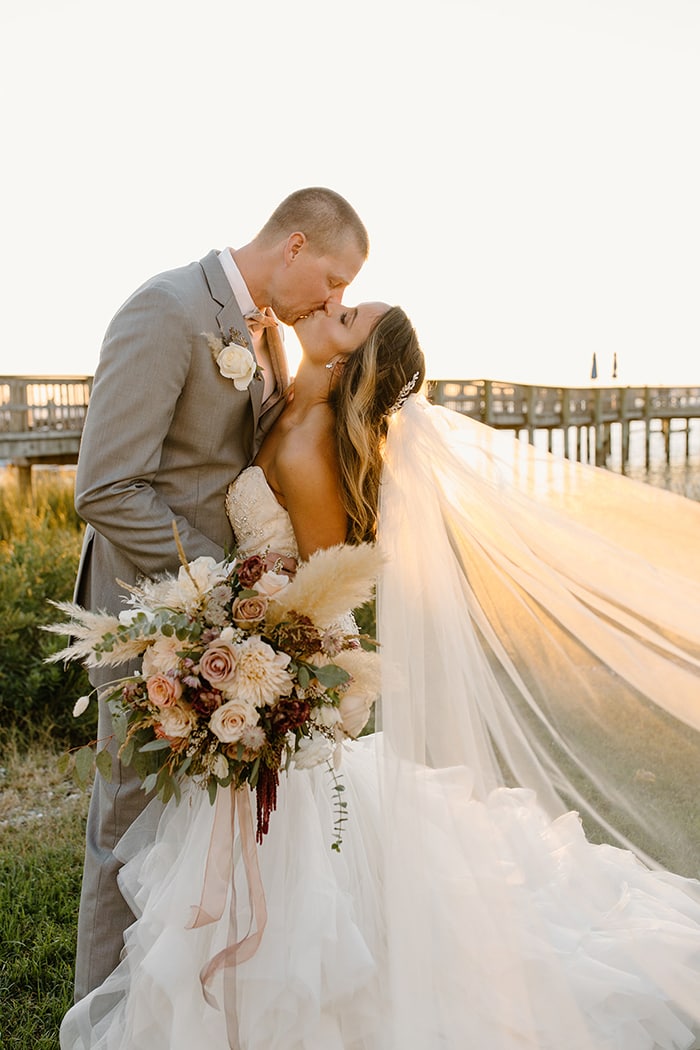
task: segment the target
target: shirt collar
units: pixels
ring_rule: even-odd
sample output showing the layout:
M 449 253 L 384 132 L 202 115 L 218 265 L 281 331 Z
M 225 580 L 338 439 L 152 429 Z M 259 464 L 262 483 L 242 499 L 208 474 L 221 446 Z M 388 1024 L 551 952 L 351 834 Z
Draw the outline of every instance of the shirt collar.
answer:
M 254 302 L 243 277 L 233 258 L 232 248 L 225 248 L 219 255 L 219 260 L 230 285 L 241 312 L 244 316 L 258 310 Z

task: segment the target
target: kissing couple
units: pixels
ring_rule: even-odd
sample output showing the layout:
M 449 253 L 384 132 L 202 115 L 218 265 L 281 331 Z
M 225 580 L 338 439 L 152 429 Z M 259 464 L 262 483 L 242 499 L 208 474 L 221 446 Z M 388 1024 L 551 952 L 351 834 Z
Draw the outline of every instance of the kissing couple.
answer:
M 677 756 L 697 770 L 700 576 L 689 555 L 700 507 L 661 493 L 670 547 L 689 549 L 687 574 L 643 556 L 644 536 L 659 525 L 639 484 L 546 456 L 428 401 L 425 356 L 403 309 L 376 301 L 348 308 L 342 298 L 368 255 L 368 233 L 352 205 L 332 190 L 315 187 L 296 191 L 280 204 L 248 245 L 216 252 L 145 282 L 120 308 L 106 333 L 86 420 L 76 481 L 76 507 L 88 524 L 75 590 L 79 606 L 119 616 L 126 588 L 179 571 L 178 539 L 188 559 L 260 558 L 266 570 L 292 580 L 320 554 L 339 562 L 347 546 L 377 551 L 377 620 L 381 670 L 375 732 L 335 744 L 350 816 L 340 852 L 330 850 L 334 818 L 325 765 L 291 767 L 282 777 L 268 832 L 254 850 L 266 922 L 254 953 L 211 972 L 208 965 L 250 927 L 252 912 L 238 831 L 232 840 L 230 886 L 219 917 L 199 927 L 189 921 L 206 883 L 218 808 L 192 780 L 166 805 L 143 792 L 138 775 L 120 759 L 105 695 L 114 668 L 90 668 L 100 700 L 99 739 L 112 753 L 113 779 L 96 776 L 89 812 L 76 967 L 76 1002 L 60 1027 L 62 1050 L 189 1050 L 198 1045 L 246 1050 L 434 1050 L 468 1046 L 501 1050 L 690 1048 L 699 1032 L 700 891 L 697 846 L 679 831 L 679 802 L 634 776 L 634 768 L 662 771 Z M 583 505 L 601 500 L 635 520 L 635 551 L 584 520 Z M 303 351 L 290 383 L 281 326 L 293 325 Z M 351 608 L 324 628 L 357 630 Z M 181 675 L 183 655 L 173 648 L 166 675 Z M 139 673 L 140 659 L 119 673 Z

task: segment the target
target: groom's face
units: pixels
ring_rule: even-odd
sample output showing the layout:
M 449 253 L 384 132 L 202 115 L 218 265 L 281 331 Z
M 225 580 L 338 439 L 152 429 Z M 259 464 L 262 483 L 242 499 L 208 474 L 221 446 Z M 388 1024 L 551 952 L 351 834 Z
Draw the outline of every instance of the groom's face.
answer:
M 351 240 L 336 251 L 321 255 L 314 253 L 303 234 L 294 234 L 287 242 L 283 265 L 279 271 L 270 305 L 276 315 L 283 323 L 292 325 L 302 317 L 322 308 L 328 303 L 340 303 L 345 290 L 359 271 L 364 261 L 364 255 Z

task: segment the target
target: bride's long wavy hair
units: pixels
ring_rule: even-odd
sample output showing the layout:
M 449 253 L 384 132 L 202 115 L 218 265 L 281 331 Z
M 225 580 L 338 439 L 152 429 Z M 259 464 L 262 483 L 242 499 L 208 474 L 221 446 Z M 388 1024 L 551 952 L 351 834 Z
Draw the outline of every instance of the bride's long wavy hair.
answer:
M 425 361 L 416 333 L 408 317 L 400 307 L 395 306 L 389 309 L 375 325 L 366 341 L 346 359 L 333 382 L 329 400 L 336 414 L 336 444 L 340 474 L 342 499 L 349 520 L 347 540 L 350 544 L 376 540 L 378 503 L 383 451 L 390 414 L 402 392 L 412 380 L 411 392 L 418 391 L 425 378 Z

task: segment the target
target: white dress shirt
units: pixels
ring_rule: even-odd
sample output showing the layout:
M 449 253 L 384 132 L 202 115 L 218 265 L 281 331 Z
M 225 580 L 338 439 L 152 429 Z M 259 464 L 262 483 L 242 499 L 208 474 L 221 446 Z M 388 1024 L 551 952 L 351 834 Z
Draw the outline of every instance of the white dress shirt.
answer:
M 219 260 L 244 318 L 249 314 L 258 310 L 241 273 L 234 260 L 231 248 L 225 248 L 219 255 Z M 265 343 L 262 337 L 264 331 L 260 330 L 251 336 L 257 362 L 263 373 L 264 381 L 263 400 L 267 399 L 275 388 L 275 378 Z

